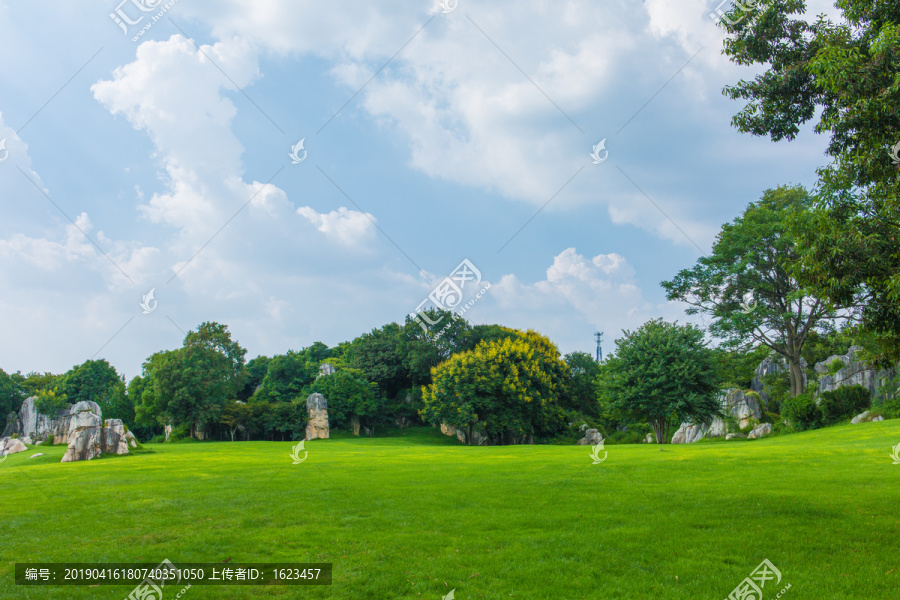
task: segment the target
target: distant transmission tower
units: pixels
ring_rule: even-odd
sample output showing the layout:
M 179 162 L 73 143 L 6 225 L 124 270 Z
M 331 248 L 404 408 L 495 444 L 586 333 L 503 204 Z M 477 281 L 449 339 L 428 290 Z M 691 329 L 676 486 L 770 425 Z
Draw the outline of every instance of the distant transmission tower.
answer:
M 601 346 L 603 334 L 602 332 L 598 332 L 594 334 L 597 343 L 596 352 L 596 361 L 601 363 L 602 359 L 602 351 Z

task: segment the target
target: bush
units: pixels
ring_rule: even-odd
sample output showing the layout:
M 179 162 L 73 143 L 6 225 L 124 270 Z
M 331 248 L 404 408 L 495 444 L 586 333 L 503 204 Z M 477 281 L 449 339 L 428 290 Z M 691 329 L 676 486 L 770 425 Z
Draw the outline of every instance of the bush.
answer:
M 824 416 L 821 409 L 816 403 L 810 392 L 804 392 L 804 393 L 784 401 L 782 411 L 783 418 L 790 422 L 794 429 L 798 431 L 802 431 L 820 428 L 824 423 Z
M 834 376 L 838 372 L 844 368 L 846 368 L 842 360 L 838 358 L 834 358 L 827 366 L 829 375 Z
M 18 434 L 12 434 L 11 437 L 13 439 L 17 439 L 19 438 Z
M 867 388 L 858 385 L 841 387 L 833 391 L 822 392 L 819 404 L 825 423 L 832 424 L 849 417 L 854 416 L 868 409 L 872 404 L 871 393 Z
M 55 439 L 53 434 L 49 434 L 45 443 L 45 444 L 49 446 L 53 446 L 55 442 Z
M 160 435 L 155 435 L 150 439 L 150 443 L 164 443 L 165 441 L 165 435 L 163 434 L 158 434 Z

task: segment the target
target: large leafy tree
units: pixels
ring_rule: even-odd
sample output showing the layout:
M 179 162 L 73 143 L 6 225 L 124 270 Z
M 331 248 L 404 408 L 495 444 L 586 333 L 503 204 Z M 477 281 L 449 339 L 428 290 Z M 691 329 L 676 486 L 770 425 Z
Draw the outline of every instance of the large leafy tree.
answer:
M 321 393 L 327 400 L 330 426 L 336 428 L 346 428 L 351 417 L 356 416 L 365 427 L 373 433 L 377 422 L 381 418 L 385 401 L 376 384 L 366 381 L 360 373 L 341 368 L 331 375 L 318 378 L 311 387 L 311 391 Z
M 291 350 L 282 355 L 276 355 L 267 361 L 266 372 L 252 398 L 253 402 L 269 402 L 274 404 L 291 401 L 302 396 L 305 390 L 315 379 L 319 371 L 319 361 L 322 355 L 321 349 L 315 345 L 309 348 L 298 351 Z
M 704 423 L 719 415 L 720 407 L 717 398 L 719 383 L 711 350 L 705 346 L 703 330 L 691 325 L 680 325 L 652 319 L 633 332 L 624 331 L 624 336 L 616 341 L 616 353 L 606 360 L 598 381 L 598 389 L 604 400 L 620 417 L 632 421 L 648 421 L 653 428 L 658 443 L 668 443 L 671 425 L 683 422 Z
M 134 424 L 134 410 L 126 395 L 126 386 L 114 367 L 105 360 L 88 360 L 80 365 L 74 367 L 63 376 L 60 391 L 65 397 L 67 402 L 74 404 L 81 401 L 91 401 L 96 403 L 100 406 L 104 419 L 109 418 L 120 419 L 130 426 Z
M 400 391 L 409 387 L 409 375 L 404 363 L 402 347 L 403 332 L 398 324 L 391 323 L 360 336 L 353 341 L 344 356 L 349 366 L 360 371 L 365 379 L 376 384 L 386 398 L 395 398 Z
M 601 369 L 600 365 L 590 354 L 578 351 L 567 354 L 564 359 L 566 364 L 569 368 L 570 374 L 566 387 L 566 392 L 563 397 L 562 404 L 565 408 L 575 410 L 586 416 L 598 416 L 600 408 L 595 387 L 595 383 Z
M 792 224 L 801 251 L 800 278 L 818 294 L 839 306 L 853 307 L 864 328 L 881 335 L 886 360 L 900 359 L 900 221 L 900 167 L 888 154 L 900 141 L 900 3 L 886 0 L 839 0 L 836 5 L 844 19 L 836 24 L 822 17 L 808 22 L 803 0 L 773 0 L 753 19 L 725 25 L 730 34 L 725 43 L 725 53 L 737 64 L 762 66 L 765 70 L 753 79 L 724 88 L 727 96 L 748 102 L 732 121 L 743 132 L 769 137 L 775 141 L 797 137 L 801 125 L 819 116 L 814 131 L 831 136 L 827 154 L 834 160 L 819 171 L 820 184 L 813 221 Z
M 207 424 L 214 422 L 218 417 L 222 408 L 230 398 L 231 384 L 229 377 L 231 373 L 231 364 L 226 356 L 211 348 L 199 346 L 190 346 L 166 353 L 153 372 L 154 390 L 157 402 L 161 408 L 160 413 L 171 418 L 175 424 L 189 424 L 192 437 Z
M 17 373 L 10 375 L 0 368 L 0 426 L 4 425 L 6 417 L 12 412 L 18 412 L 25 397 L 25 391 L 21 385 L 22 377 Z
M 680 300 L 689 304 L 688 314 L 700 313 L 712 317 L 711 332 L 737 348 L 763 344 L 783 357 L 789 367 L 792 395 L 796 396 L 803 391 L 802 349 L 810 333 L 837 316 L 829 303 L 806 293 L 793 274 L 792 267 L 797 259 L 795 239 L 786 233 L 788 222 L 809 221 L 810 196 L 801 187 L 783 187 L 766 191 L 761 200 L 749 205 L 744 214 L 722 228 L 709 256 L 701 257 L 693 268 L 680 271 L 671 281 L 661 282 L 670 300 Z
M 200 348 L 213 351 L 227 359 L 227 369 L 224 373 L 229 394 L 236 397 L 244 386 L 244 362 L 246 351 L 237 341 L 233 340 L 227 326 L 214 322 L 203 322 L 194 330 L 187 333 L 183 344 L 183 348 Z
M 423 418 L 434 424 L 444 423 L 468 430 L 467 442 L 471 444 L 476 424 L 482 427 L 493 444 L 502 444 L 512 436 L 520 438 L 547 432 L 560 418 L 559 396 L 565 384 L 568 368 L 560 358 L 555 346 L 547 339 L 533 331 L 503 340 L 480 344 L 474 350 L 456 354 L 433 370 L 433 383 L 423 389 Z

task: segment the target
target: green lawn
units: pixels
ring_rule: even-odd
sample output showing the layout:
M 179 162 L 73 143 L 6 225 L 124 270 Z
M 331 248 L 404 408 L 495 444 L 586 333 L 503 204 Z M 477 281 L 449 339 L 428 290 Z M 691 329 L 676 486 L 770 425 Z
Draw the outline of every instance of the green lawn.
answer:
M 354 598 L 438 600 L 455 587 L 457 599 L 723 599 L 766 557 L 784 574 L 780 587 L 766 586 L 767 600 L 789 583 L 784 599 L 900 599 L 900 530 L 897 516 L 900 470 L 889 458 L 891 447 L 900 442 L 899 420 L 848 426 L 755 441 L 681 446 L 609 445 L 607 461 L 592 466 L 588 446 L 464 447 L 432 430 L 414 430 L 405 436 L 369 439 L 345 438 L 307 442 L 308 460 L 292 466 L 289 442 L 188 443 L 152 445 L 154 452 L 62 465 L 63 447 L 37 448 L 49 456 L 28 460 L 33 451 L 10 456 L 0 467 L 3 525 L 0 535 L 0 598 L 124 599 L 133 587 L 29 587 L 13 585 L 14 562 L 262 562 L 333 562 L 335 583 L 329 587 L 192 587 L 181 598 Z

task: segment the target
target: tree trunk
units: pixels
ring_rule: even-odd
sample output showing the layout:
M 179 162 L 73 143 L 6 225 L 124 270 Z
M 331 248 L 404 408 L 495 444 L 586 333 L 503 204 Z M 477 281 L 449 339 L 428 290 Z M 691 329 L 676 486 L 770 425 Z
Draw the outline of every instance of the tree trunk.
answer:
M 667 443 L 668 435 L 668 419 L 657 419 L 651 421 L 651 425 L 654 431 L 658 444 L 663 444 Z
M 796 397 L 804 391 L 803 380 L 803 371 L 799 355 L 788 357 L 791 396 Z
M 474 424 L 469 422 L 468 427 L 467 435 L 466 439 L 467 445 L 473 445 L 473 434 Z

